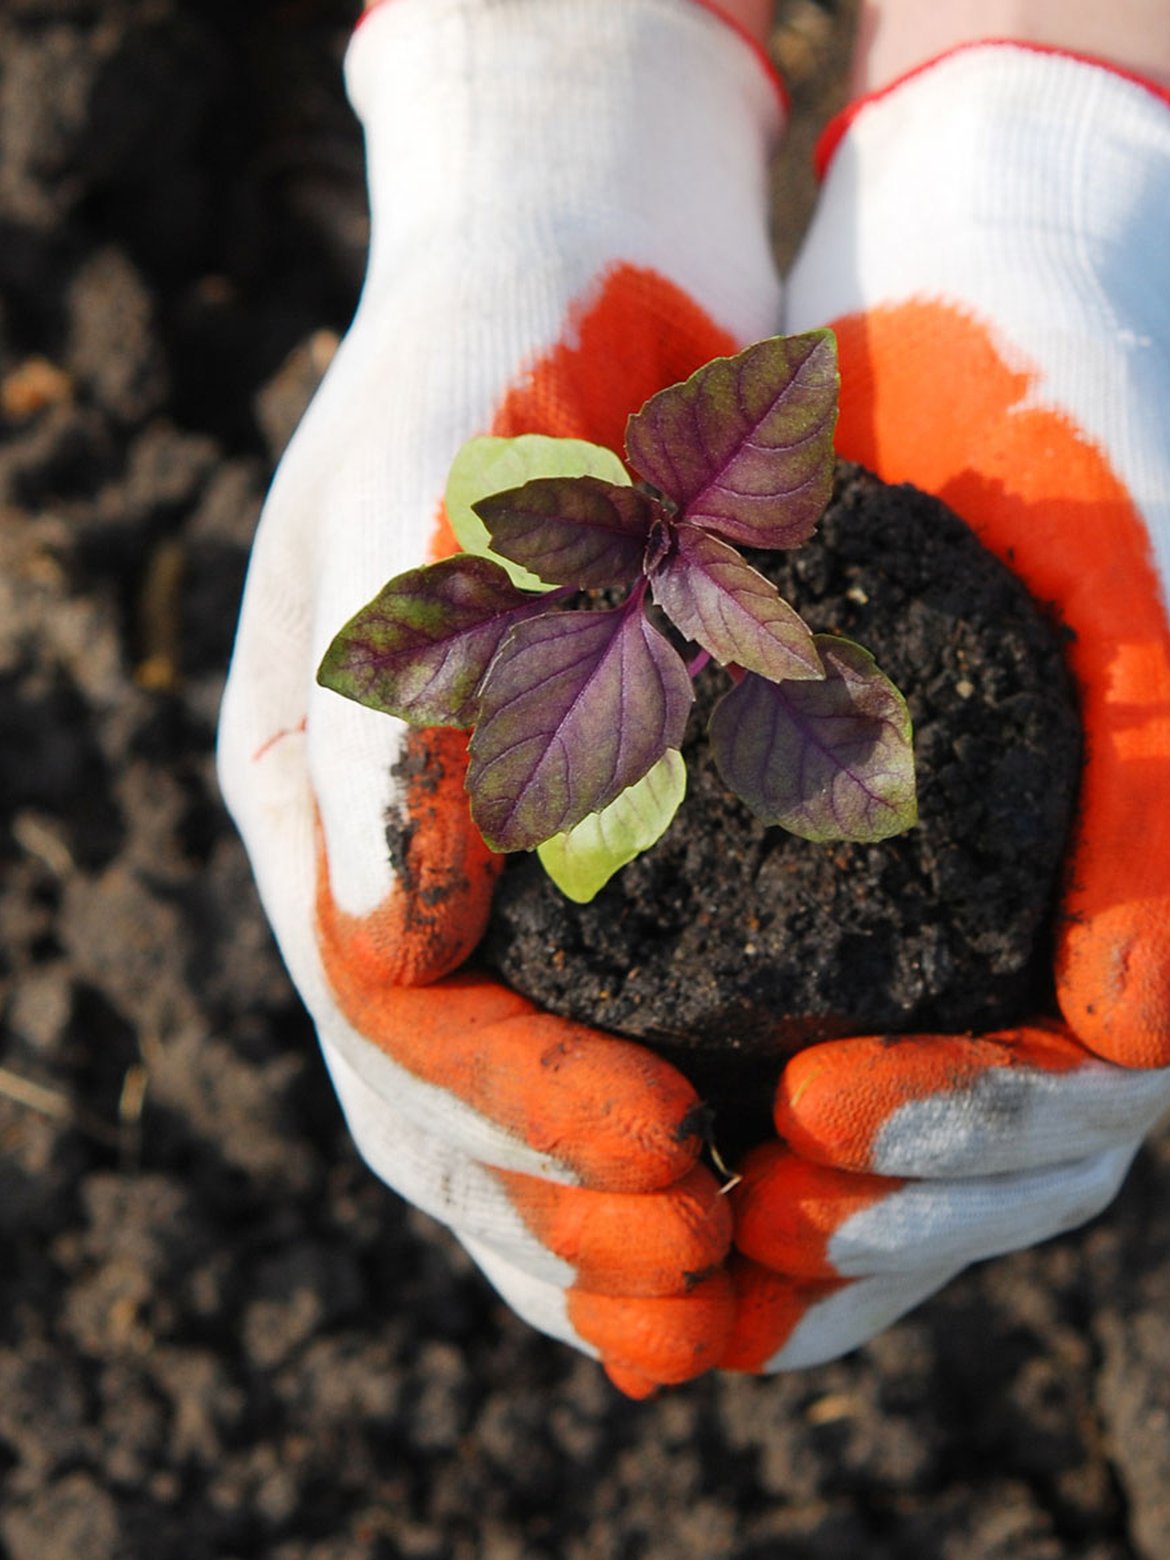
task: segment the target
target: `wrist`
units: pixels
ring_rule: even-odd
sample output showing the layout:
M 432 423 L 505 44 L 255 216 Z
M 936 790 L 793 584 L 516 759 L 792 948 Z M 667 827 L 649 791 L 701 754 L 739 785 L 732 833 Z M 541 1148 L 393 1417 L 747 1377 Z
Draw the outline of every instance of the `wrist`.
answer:
M 365 128 L 373 223 L 369 281 L 458 265 L 463 291 L 473 281 L 484 300 L 519 280 L 563 297 L 577 295 L 616 260 L 658 269 L 699 300 L 719 300 L 721 321 L 742 340 L 771 331 L 778 313 L 778 293 L 767 227 L 769 157 L 783 117 L 774 85 L 735 31 L 693 0 L 639 0 L 600 9 L 593 0 L 504 0 L 489 7 L 466 0 L 385 0 L 367 12 L 346 59 L 349 94 Z
M 773 0 L 698 0 L 698 4 L 707 3 L 712 9 L 721 14 L 735 27 L 762 45 L 766 44 L 772 26 L 774 10 Z
M 798 323 L 811 308 L 819 321 L 848 276 L 871 299 L 906 293 L 931 295 L 944 275 L 952 295 L 978 301 L 985 287 L 1011 277 L 1017 264 L 1049 267 L 1053 276 L 1078 265 L 1086 287 L 1095 272 L 1098 304 L 1125 276 L 1127 288 L 1158 287 L 1157 268 L 1141 261 L 1170 240 L 1165 213 L 1170 202 L 1170 114 L 1162 95 L 1138 88 L 1124 75 L 1092 62 L 1031 46 L 989 42 L 955 51 L 855 105 L 831 129 L 831 160 L 806 254 L 801 285 L 789 295 Z M 1034 325 L 1045 295 L 1019 288 L 1021 311 Z M 841 251 L 841 207 L 849 212 L 850 246 Z M 1121 254 L 1132 260 L 1122 269 L 1113 263 Z M 805 300 L 805 286 L 818 293 L 818 301 Z
M 1156 538 L 1163 575 L 1170 575 L 1170 538 L 1161 425 L 1150 411 L 1164 402 L 1165 356 L 1157 344 L 1165 308 L 1159 268 L 1152 260 L 1170 245 L 1170 110 L 1162 94 L 1138 86 L 1114 69 L 1031 46 L 989 44 L 959 50 L 854 107 L 826 176 L 816 217 L 787 291 L 790 329 L 851 317 L 902 321 L 904 363 L 923 350 L 907 323 L 918 308 L 949 310 L 958 321 L 984 322 L 994 333 L 995 351 L 1020 372 L 1016 394 L 1067 417 L 1093 448 L 1109 451 L 1113 468 Z M 947 433 L 969 450 L 998 437 L 991 412 L 959 416 Z M 925 440 L 914 448 L 914 472 L 922 471 L 932 459 Z M 925 390 L 915 429 L 925 426 L 935 401 Z M 1026 462 L 1013 481 L 1034 481 Z
M 1097 59 L 1161 85 L 1170 87 L 1170 36 L 1164 0 L 1118 0 L 1106 7 L 1093 0 L 949 0 L 941 5 L 935 0 L 873 0 L 862 9 L 854 53 L 851 88 L 854 97 L 880 90 L 938 56 L 965 45 L 990 40 L 1018 42 Z
M 732 26 L 760 45 L 766 44 L 772 24 L 774 12 L 774 0 L 692 0 L 726 19 Z M 364 0 L 362 12 L 367 12 L 382 4 L 387 4 L 390 0 Z

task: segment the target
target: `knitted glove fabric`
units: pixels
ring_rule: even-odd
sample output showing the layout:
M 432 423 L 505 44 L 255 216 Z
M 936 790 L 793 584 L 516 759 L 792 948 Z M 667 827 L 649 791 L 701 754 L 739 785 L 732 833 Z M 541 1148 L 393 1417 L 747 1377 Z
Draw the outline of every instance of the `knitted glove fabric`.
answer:
M 859 1038 L 814 1046 L 786 1066 L 775 1103 L 779 1141 L 753 1151 L 735 1200 L 740 1318 L 725 1363 L 752 1370 L 792 1369 L 850 1347 L 968 1263 L 1075 1227 L 1111 1201 L 1141 1141 L 1170 1101 L 1170 656 L 1165 597 L 1170 558 L 1170 454 L 1164 424 L 1170 397 L 1170 307 L 1161 264 L 1170 244 L 1170 108 L 1161 92 L 1098 63 L 1019 45 L 985 44 L 954 52 L 857 105 L 836 127 L 817 217 L 789 283 L 789 329 L 832 323 L 841 346 L 843 397 L 838 449 L 890 481 L 911 481 L 943 498 L 1066 624 L 1085 730 L 1086 764 L 1054 955 L 1060 1016 L 988 1037 Z
M 746 40 L 694 0 L 389 0 L 364 17 L 345 62 L 349 94 L 366 130 L 372 222 L 368 273 L 356 318 L 275 479 L 257 535 L 221 723 L 220 775 L 285 960 L 317 1027 L 326 1060 L 358 1148 L 379 1177 L 452 1228 L 510 1305 L 534 1325 L 599 1357 L 631 1393 L 708 1369 L 728 1338 L 734 1299 L 722 1262 L 730 1242 L 730 1209 L 698 1157 L 694 1089 L 649 1051 L 538 1012 L 505 987 L 459 969 L 482 933 L 498 866 L 470 824 L 463 785 L 464 737 L 451 731 L 419 733 L 315 686 L 315 671 L 331 636 L 395 574 L 454 549 L 440 503 L 453 454 L 472 434 L 565 434 L 620 448 L 626 418 L 653 392 L 778 327 L 781 303 L 767 235 L 767 155 L 783 119 L 778 86 Z

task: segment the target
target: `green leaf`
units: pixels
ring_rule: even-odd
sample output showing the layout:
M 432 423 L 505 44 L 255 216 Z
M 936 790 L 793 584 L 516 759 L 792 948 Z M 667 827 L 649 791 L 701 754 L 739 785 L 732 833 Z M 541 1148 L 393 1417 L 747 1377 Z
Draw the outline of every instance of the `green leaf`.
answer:
M 504 640 L 479 688 L 479 712 L 470 745 L 466 782 L 472 817 L 490 848 L 497 851 L 530 850 L 604 808 L 647 773 L 668 749 L 680 748 L 694 694 L 691 680 L 679 655 L 645 615 L 639 595 L 633 594 L 622 607 L 597 611 L 546 612 L 517 623 Z
M 490 558 L 505 567 L 515 585 L 523 589 L 540 590 L 553 588 L 530 571 L 492 551 L 489 531 L 472 507 L 476 502 L 520 486 L 535 478 L 593 476 L 618 485 L 631 486 L 631 479 L 619 457 L 609 449 L 580 440 L 555 438 L 534 434 L 508 438 L 487 436 L 470 439 L 458 450 L 448 476 L 445 498 L 447 515 L 455 535 L 466 552 Z
M 588 589 L 611 587 L 633 582 L 641 574 L 645 553 L 655 522 L 663 514 L 656 500 L 640 489 L 587 477 L 533 479 L 521 487 L 476 502 L 473 509 L 489 530 L 496 553 L 536 572 L 543 580 Z
M 824 678 L 824 672 L 810 630 L 793 608 L 781 598 L 775 586 L 749 564 L 733 546 L 685 521 L 674 527 L 674 547 L 651 576 L 653 598 L 685 637 L 701 645 L 722 665 L 734 664 L 773 680 Z
M 766 825 L 778 825 L 810 841 L 848 840 L 871 844 L 913 827 L 917 813 L 911 721 L 905 699 L 861 646 L 823 633 L 813 638 L 826 673 L 824 680 L 773 682 L 750 672 L 717 703 L 708 726 L 713 756 L 722 778 Z
M 364 705 L 418 725 L 471 727 L 477 718 L 477 689 L 501 642 L 516 623 L 544 610 L 544 596 L 519 591 L 494 560 L 459 554 L 396 576 L 336 634 L 318 669 L 318 683 Z
M 768 338 L 732 357 L 710 360 L 686 381 L 660 391 L 628 420 L 626 435 L 627 452 L 633 469 L 677 505 L 681 518 L 728 541 L 763 548 L 792 548 L 809 538 L 831 495 L 834 470 L 833 442 L 839 384 L 835 336 L 826 329 L 801 335 Z
M 567 833 L 559 833 L 538 847 L 537 854 L 546 871 L 567 898 L 587 904 L 619 869 L 656 843 L 669 826 L 686 792 L 686 768 L 680 753 L 671 748 L 642 779 L 626 789 L 605 809 L 589 816 Z

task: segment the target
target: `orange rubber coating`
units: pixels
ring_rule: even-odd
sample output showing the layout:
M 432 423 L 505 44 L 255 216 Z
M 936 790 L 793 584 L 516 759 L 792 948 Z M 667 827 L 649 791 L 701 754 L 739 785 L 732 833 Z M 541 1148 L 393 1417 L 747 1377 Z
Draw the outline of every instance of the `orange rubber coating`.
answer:
M 730 1263 L 729 1269 L 736 1295 L 736 1318 L 732 1336 L 720 1362 L 720 1368 L 758 1374 L 787 1342 L 809 1308 L 853 1281 L 839 1279 L 797 1280 L 772 1270 L 737 1254 Z
M 567 1295 L 569 1319 L 580 1337 L 597 1348 L 610 1379 L 630 1397 L 647 1397 L 657 1387 L 685 1382 L 717 1366 L 729 1343 L 735 1319 L 735 1294 L 728 1272 L 723 1270 L 696 1283 L 685 1295 L 640 1298 L 599 1295 L 583 1289 L 571 1289 Z
M 941 302 L 917 301 L 837 321 L 843 389 L 837 448 L 890 481 L 911 481 L 943 498 L 1074 633 L 1067 654 L 1080 694 L 1087 750 L 1076 836 L 1072 847 L 1056 957 L 1059 1004 L 1073 1032 L 1097 1055 L 1126 1067 L 1170 1065 L 1170 733 L 1170 631 L 1145 525 L 1105 456 L 1062 413 L 1027 402 L 1038 376 L 1029 365 L 1008 362 L 986 325 Z
M 471 821 L 464 786 L 468 734 L 454 729 L 432 729 L 407 731 L 404 750 L 410 760 L 403 805 L 409 821 L 397 881 L 384 901 L 368 914 L 355 915 L 340 909 L 333 898 L 323 830 L 318 819 L 317 919 L 319 938 L 333 949 L 343 948 L 367 985 L 419 986 L 429 984 L 454 970 L 469 957 L 486 928 L 494 886 L 503 865 L 503 858 L 489 850 Z
M 1033 1025 L 976 1038 L 947 1035 L 872 1036 L 826 1042 L 801 1051 L 789 1061 L 781 1077 L 774 1104 L 774 1120 L 778 1134 L 795 1152 L 807 1159 L 851 1171 L 873 1171 L 873 1148 L 883 1127 L 902 1105 L 943 1094 L 961 1094 L 991 1069 L 1026 1069 L 1050 1074 L 1071 1072 L 1090 1060 L 1083 1046 L 1062 1027 Z
M 603 1367 L 612 1384 L 627 1397 L 637 1401 L 646 1400 L 659 1394 L 661 1384 L 655 1381 L 649 1376 L 635 1368 L 608 1363 L 602 1360 Z
M 320 950 L 336 1001 L 351 1026 L 419 1079 L 448 1091 L 531 1148 L 548 1156 L 583 1184 L 603 1191 L 656 1192 L 687 1173 L 701 1149 L 701 1140 L 690 1127 L 699 1100 L 692 1086 L 676 1069 L 647 1049 L 539 1011 L 533 1004 L 496 981 L 461 972 L 429 987 L 394 987 L 368 980 L 351 944 L 331 942 L 327 917 L 319 933 Z
M 684 292 L 654 270 L 617 262 L 570 308 L 559 342 L 544 352 L 506 393 L 487 432 L 504 439 L 532 433 L 590 441 L 611 450 L 624 459 L 626 422 L 654 393 L 688 377 L 713 357 L 733 354 L 744 344 L 718 325 Z M 460 549 L 441 504 L 431 556 L 442 557 Z
M 829 1255 L 829 1244 L 837 1229 L 853 1215 L 867 1209 L 906 1184 L 905 1179 L 846 1171 L 811 1163 L 777 1142 L 767 1142 L 751 1150 L 739 1167 L 742 1179 L 732 1192 L 735 1222 L 735 1247 L 747 1257 L 780 1274 L 805 1279 L 837 1279 L 841 1278 Z
M 576 1287 L 599 1294 L 634 1297 L 684 1294 L 722 1263 L 731 1245 L 731 1210 L 712 1173 L 698 1164 L 670 1187 L 658 1193 L 631 1195 L 567 1186 L 529 1175 L 496 1171 L 513 1205 L 541 1244 L 576 1268 Z
M 571 309 L 559 343 L 543 354 L 520 383 L 507 394 L 490 431 L 508 437 L 531 432 L 590 440 L 623 455 L 627 418 L 660 389 L 688 377 L 712 357 L 732 354 L 742 345 L 675 284 L 651 269 L 616 262 Z

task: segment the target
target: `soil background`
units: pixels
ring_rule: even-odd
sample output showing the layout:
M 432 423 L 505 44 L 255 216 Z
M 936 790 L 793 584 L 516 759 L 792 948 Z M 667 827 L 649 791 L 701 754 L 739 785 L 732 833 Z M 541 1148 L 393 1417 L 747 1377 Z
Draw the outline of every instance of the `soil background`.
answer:
M 340 59 L 357 5 L 333 0 L 0 0 L 0 1350 L 0 1555 L 5 1560 L 764 1560 L 1057 1560 L 1165 1560 L 1170 1554 L 1170 1135 L 1155 1135 L 1111 1210 L 1083 1232 L 975 1269 L 850 1359 L 773 1381 L 716 1376 L 638 1406 L 617 1396 L 595 1365 L 527 1330 L 500 1305 L 452 1240 L 373 1181 L 350 1147 L 308 1024 L 283 972 L 213 782 L 212 735 L 251 532 L 272 467 L 345 327 L 360 283 L 366 228 L 359 134 L 340 92 Z M 799 0 L 783 6 L 777 40 L 793 84 L 795 123 L 776 185 L 789 215 L 777 243 L 785 259 L 812 194 L 807 161 L 817 126 L 839 100 L 850 10 Z

